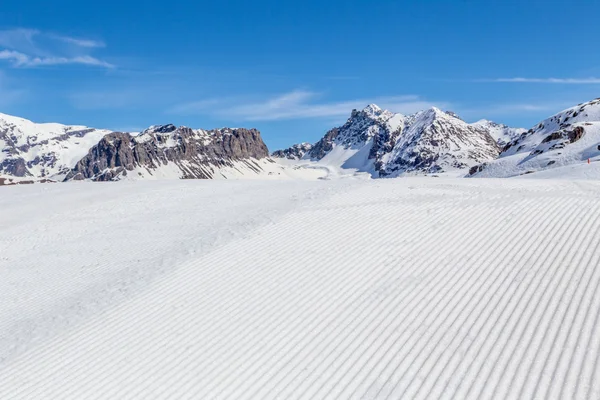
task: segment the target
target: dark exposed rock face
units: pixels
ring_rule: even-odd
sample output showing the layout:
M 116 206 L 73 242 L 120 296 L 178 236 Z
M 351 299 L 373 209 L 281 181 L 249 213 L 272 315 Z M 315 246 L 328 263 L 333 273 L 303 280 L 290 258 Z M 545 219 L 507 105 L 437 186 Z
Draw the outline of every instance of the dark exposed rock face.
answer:
M 1 173 L 18 177 L 31 176 L 31 175 L 27 169 L 25 161 L 21 158 L 11 158 L 3 160 L 0 166 L 0 173 Z
M 314 145 L 309 153 L 312 158 L 318 160 L 322 159 L 325 155 L 333 149 L 333 142 L 338 136 L 341 129 L 336 127 L 328 131 L 321 140 L 320 140 Z
M 380 127 L 380 131 L 373 138 L 373 144 L 369 153 L 369 159 L 374 160 L 375 169 L 382 177 L 384 173 L 384 164 L 383 157 L 391 152 L 396 144 L 398 138 L 402 132 L 402 126 L 392 131 L 390 127 L 384 124 Z
M 476 165 L 470 168 L 469 171 L 469 176 L 472 176 L 480 172 L 488 165 L 487 163 L 483 163 L 483 164 Z
M 561 139 L 568 140 L 569 143 L 573 143 L 579 140 L 584 135 L 585 129 L 581 126 L 577 126 L 570 130 L 561 130 L 554 132 L 543 139 L 541 143 L 548 143 L 552 141 L 561 140 Z
M 295 144 L 287 149 L 279 150 L 274 151 L 271 155 L 276 158 L 284 158 L 292 160 L 298 160 L 304 157 L 304 155 L 312 149 L 312 145 L 309 143 L 301 143 L 299 144 Z
M 181 171 L 180 177 L 187 179 L 211 179 L 216 168 L 226 166 L 233 166 L 236 161 L 244 162 L 253 169 L 260 169 L 258 165 L 252 163 L 251 159 L 260 159 L 268 156 L 268 150 L 257 129 L 221 129 L 209 131 L 195 130 L 185 127 L 177 128 L 173 125 L 152 126 L 138 136 L 133 136 L 127 133 L 114 132 L 104 136 L 72 170 L 64 180 L 74 180 L 89 179 L 99 181 L 108 181 L 118 179 L 137 168 L 143 168 L 151 174 L 160 167 L 172 163 Z

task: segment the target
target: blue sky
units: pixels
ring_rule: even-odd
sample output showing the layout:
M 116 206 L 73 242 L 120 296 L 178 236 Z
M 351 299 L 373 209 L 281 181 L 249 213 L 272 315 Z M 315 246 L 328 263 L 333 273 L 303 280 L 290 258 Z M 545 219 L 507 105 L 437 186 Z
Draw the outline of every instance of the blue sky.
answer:
M 416 0 L 394 1 L 316 0 L 292 1 L 276 0 L 164 1 L 143 2 L 106 0 L 92 6 L 83 1 L 4 0 L 0 9 L 0 111 L 41 122 L 58 122 L 121 130 L 137 130 L 153 124 L 169 123 L 206 128 L 229 126 L 257 127 L 272 150 L 300 141 L 315 141 L 329 128 L 344 122 L 352 109 L 374 102 L 393 111 L 408 113 L 434 105 L 456 112 L 469 122 L 484 118 L 526 128 L 566 107 L 600 96 L 600 55 L 596 43 L 600 33 L 597 18 L 600 13 L 600 3 L 594 0 L 521 0 Z

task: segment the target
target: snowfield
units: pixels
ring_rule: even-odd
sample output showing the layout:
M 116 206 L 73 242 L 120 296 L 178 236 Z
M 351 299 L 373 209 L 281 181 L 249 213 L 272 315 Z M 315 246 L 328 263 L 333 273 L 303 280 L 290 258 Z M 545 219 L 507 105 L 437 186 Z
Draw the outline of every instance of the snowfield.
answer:
M 337 179 L 306 181 L 225 181 L 189 180 L 21 185 L 0 188 L 0 399 L 166 399 L 269 399 L 273 398 L 462 399 L 599 399 L 600 391 L 600 182 L 580 180 L 411 178 L 383 180 L 344 176 Z

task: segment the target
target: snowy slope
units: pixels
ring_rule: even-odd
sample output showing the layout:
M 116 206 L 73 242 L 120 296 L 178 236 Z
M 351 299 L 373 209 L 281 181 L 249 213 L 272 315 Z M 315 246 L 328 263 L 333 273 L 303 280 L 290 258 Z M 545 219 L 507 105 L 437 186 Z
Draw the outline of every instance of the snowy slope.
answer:
M 96 143 L 110 131 L 79 126 L 70 126 L 53 123 L 38 124 L 25 119 L 2 114 L 0 114 L 0 175 L 8 175 L 20 177 L 45 178 L 55 179 L 65 175 L 88 151 Z
M 565 110 L 539 123 L 533 128 L 517 137 L 506 145 L 499 159 L 481 166 L 472 172 L 476 177 L 509 177 L 572 165 L 582 165 L 587 163 L 588 159 L 592 162 L 600 161 L 600 98 Z M 561 170 L 557 169 L 556 174 Z
M 312 180 L 326 178 L 330 175 L 328 170 L 310 165 L 304 165 L 295 163 L 291 164 L 276 158 L 270 158 L 252 159 L 230 161 L 219 165 L 210 164 L 202 166 L 202 170 L 211 180 Z M 136 166 L 125 175 L 115 176 L 113 180 L 135 181 L 142 180 L 160 180 L 189 179 L 189 175 L 185 175 L 187 170 L 194 170 L 198 168 L 197 164 L 184 161 L 179 163 L 168 162 L 152 169 Z
M 329 192 L 322 182 L 287 181 L 275 182 L 214 181 L 209 185 L 203 180 L 170 181 L 157 182 L 150 181 L 118 182 L 110 184 L 73 183 L 3 187 L 0 199 L 0 249 L 0 369 L 17 354 L 94 313 L 127 299 L 133 290 L 145 286 L 158 276 L 174 269 L 178 265 L 251 230 L 270 222 L 279 215 L 287 212 L 301 202 L 310 204 L 311 198 L 317 198 Z
M 528 130 L 521 128 L 516 128 L 510 127 L 506 125 L 483 119 L 472 124 L 475 127 L 486 130 L 496 141 L 501 149 L 508 143 L 515 139 Z
M 400 180 L 341 180 L 313 182 L 260 182 L 171 181 L 159 186 L 149 182 L 120 182 L 108 185 L 87 183 L 4 188 L 0 204 L 7 218 L 0 220 L 3 253 L 0 257 L 0 319 L 4 359 L 0 364 L 0 399 L 115 398 L 245 398 L 250 399 L 293 398 L 528 399 L 537 398 L 600 399 L 600 234 L 600 185 L 596 182 L 408 178 Z

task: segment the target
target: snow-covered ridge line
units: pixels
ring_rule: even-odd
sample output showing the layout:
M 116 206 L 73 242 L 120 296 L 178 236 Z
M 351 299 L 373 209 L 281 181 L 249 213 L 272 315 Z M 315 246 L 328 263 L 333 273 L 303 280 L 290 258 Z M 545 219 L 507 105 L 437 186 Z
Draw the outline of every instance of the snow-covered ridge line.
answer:
M 536 125 L 532 128 L 517 135 L 505 145 L 498 159 L 479 166 L 470 171 L 470 176 L 485 177 L 510 177 L 534 173 L 539 171 L 556 169 L 566 166 L 600 162 L 600 99 L 595 99 L 560 112 Z

